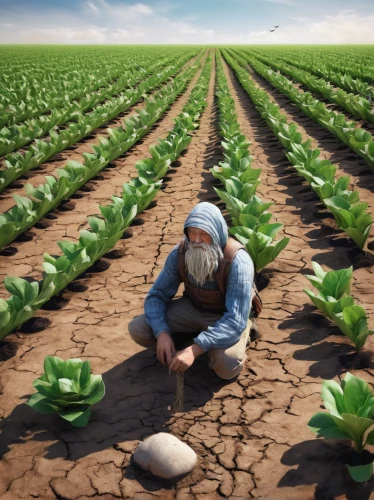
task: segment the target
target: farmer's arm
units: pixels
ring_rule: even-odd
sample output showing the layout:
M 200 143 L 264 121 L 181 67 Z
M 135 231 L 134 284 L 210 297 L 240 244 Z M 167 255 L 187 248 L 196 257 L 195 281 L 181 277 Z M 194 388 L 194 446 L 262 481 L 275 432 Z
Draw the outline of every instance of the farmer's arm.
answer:
M 173 358 L 169 366 L 170 370 L 183 372 L 191 366 L 196 358 L 204 352 L 216 348 L 223 348 L 231 346 L 237 342 L 246 327 L 249 315 L 253 281 L 254 279 L 254 270 L 252 261 L 248 254 L 243 251 L 239 251 L 231 265 L 228 281 L 226 295 L 226 304 L 227 312 L 213 326 L 202 332 L 195 339 L 193 345 L 177 353 Z
M 166 321 L 166 310 L 168 305 L 177 292 L 181 282 L 178 271 L 178 244 L 170 253 L 166 259 L 164 267 L 151 288 L 145 300 L 144 307 L 146 322 L 152 329 L 154 335 L 157 339 L 161 333 L 165 332 L 169 334 L 171 333 L 168 325 Z
M 231 265 L 228 281 L 226 295 L 226 307 L 227 311 L 215 324 L 199 334 L 194 341 L 203 351 L 208 351 L 218 348 L 226 348 L 238 342 L 242 333 L 246 327 L 249 315 L 254 275 L 254 270 L 253 263 L 246 251 L 240 250 Z

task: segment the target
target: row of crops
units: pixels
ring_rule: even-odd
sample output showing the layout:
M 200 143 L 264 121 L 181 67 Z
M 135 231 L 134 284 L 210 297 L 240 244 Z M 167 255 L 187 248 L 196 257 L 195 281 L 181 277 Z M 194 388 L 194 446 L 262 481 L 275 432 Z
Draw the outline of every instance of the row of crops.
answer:
M 99 207 L 104 220 L 92 217 L 87 218 L 92 231 L 82 231 L 77 244 L 67 241 L 57 242 L 65 255 L 56 259 L 48 255 L 44 256 L 42 281 L 32 283 L 20 278 L 5 278 L 4 286 L 13 295 L 5 301 L 0 298 L 0 339 L 4 337 L 31 317 L 49 299 L 60 292 L 73 280 L 113 247 L 138 213 L 146 208 L 162 185 L 159 181 L 165 174 L 169 166 L 187 146 L 190 140 L 188 133 L 195 128 L 195 116 L 198 110 L 190 113 L 187 105 L 181 116 L 177 119 L 175 128 L 165 140 L 160 140 L 159 144 L 151 148 L 151 157 L 138 162 L 135 166 L 138 170 L 139 176 L 123 186 L 122 198 L 113 197 L 113 204 L 103 207 Z M 139 113 L 132 117 L 124 120 L 123 125 L 117 129 L 109 129 L 109 138 L 100 141 L 100 146 L 93 146 L 94 154 L 84 154 L 84 163 L 69 161 L 64 169 L 58 169 L 59 178 L 48 177 L 46 183 L 38 188 L 29 188 L 30 195 L 34 198 L 17 198 L 18 204 L 8 214 L 7 224 L 4 224 L 4 238 L 13 229 L 10 242 L 16 237 L 16 233 L 26 229 L 55 207 L 64 199 L 68 198 L 93 176 L 144 136 L 183 90 L 197 71 L 202 53 L 193 66 L 156 91 Z M 16 231 L 15 222 L 9 220 L 12 214 L 15 221 L 27 223 L 23 229 Z M 192 98 L 198 93 L 200 87 L 196 85 Z M 196 99 L 195 103 L 201 106 L 205 103 Z M 35 221 L 30 221 L 33 214 Z
M 0 172 L 0 191 L 6 197 L 18 179 L 80 141 L 127 110 L 133 114 L 122 119 L 120 126 L 109 128 L 106 136 L 79 160 L 69 160 L 40 186 L 26 185 L 26 196 L 14 195 L 15 206 L 0 215 L 0 249 L 4 249 L 98 174 L 102 170 L 142 139 L 195 78 L 196 82 L 186 104 L 165 138 L 149 148 L 149 157 L 136 162 L 134 176 L 124 185 L 121 193 L 113 193 L 110 204 L 98 206 L 99 216 L 87 216 L 88 230 L 81 230 L 78 241 L 67 239 L 57 242 L 62 252 L 61 257 L 44 254 L 42 279 L 30 280 L 8 276 L 3 283 L 10 297 L 0 300 L 0 340 L 16 331 L 46 303 L 114 247 L 138 214 L 148 207 L 161 188 L 163 179 L 171 165 L 189 145 L 205 108 L 213 65 L 215 69 L 215 96 L 219 111 L 219 127 L 225 159 L 210 171 L 222 185 L 215 190 L 230 217 L 230 233 L 243 243 L 251 256 L 257 273 L 273 262 L 289 244 L 290 238 L 276 236 L 283 228 L 282 222 L 271 222 L 272 214 L 268 210 L 273 203 L 260 198 L 255 192 L 261 181 L 261 169 L 255 167 L 250 151 L 250 143 L 241 130 L 227 78 L 228 70 L 232 72 L 274 135 L 283 146 L 285 155 L 300 176 L 300 183 L 306 181 L 335 219 L 335 225 L 366 253 L 373 218 L 368 202 L 362 201 L 358 190 L 350 189 L 351 179 L 340 172 L 338 167 L 321 155 L 303 135 L 251 76 L 253 71 L 280 91 L 303 112 L 364 160 L 370 170 L 374 170 L 374 147 L 370 124 L 374 122 L 374 110 L 371 103 L 374 91 L 369 62 L 362 56 L 362 64 L 356 64 L 344 54 L 337 54 L 337 62 L 333 64 L 330 58 L 314 60 L 313 55 L 254 49 L 227 49 L 212 51 L 179 48 L 159 51 L 156 59 L 150 49 L 124 56 L 120 50 L 109 59 L 99 56 L 93 70 L 85 57 L 79 64 L 79 70 L 71 71 L 71 59 L 68 55 L 60 66 L 56 57 L 42 69 L 39 62 L 32 59 L 23 67 L 23 60 L 8 52 L 0 82 L 0 154 L 2 161 Z M 352 440 L 359 455 L 365 460 L 364 451 L 366 445 L 374 444 L 374 395 L 368 384 L 348 372 L 340 385 L 330 380 L 323 383 L 322 397 L 328 413 L 319 411 L 308 423 L 322 437 Z M 314 305 L 339 328 L 359 353 L 374 330 L 369 328 L 367 312 L 351 294 L 353 267 L 327 272 L 316 262 L 310 262 L 315 274 L 306 276 L 317 291 L 304 290 Z M 52 383 L 53 389 L 45 390 L 45 383 L 33 385 L 41 392 L 29 402 L 37 410 L 47 413 L 55 412 L 75 425 L 87 425 L 90 405 L 98 401 L 97 397 L 69 399 L 66 387 Z M 373 473 L 372 461 L 361 463 L 349 467 L 352 478 L 358 481 L 367 481 Z M 89 369 L 85 364 L 82 388 L 89 383 Z M 328 109 L 326 99 L 336 106 L 335 111 Z M 133 110 L 142 98 L 143 103 Z M 101 398 L 104 390 L 100 384 Z
M 372 216 L 367 212 L 368 204 L 360 201 L 358 192 L 348 190 L 349 177 L 341 176 L 336 180 L 337 167 L 329 161 L 319 158 L 319 151 L 311 148 L 310 141 L 303 141 L 295 123 L 288 123 L 287 117 L 281 113 L 279 106 L 273 103 L 266 92 L 262 91 L 249 76 L 247 64 L 248 59 L 239 51 L 224 50 L 223 55 L 254 104 L 271 129 L 284 146 L 287 157 L 333 214 L 337 225 L 347 233 L 361 249 L 365 246 L 372 224 Z M 260 172 L 251 168 L 250 161 L 240 163 L 241 157 L 248 158 L 248 142 L 241 134 L 235 118 L 234 100 L 230 99 L 224 76 L 218 63 L 218 88 L 223 87 L 226 91 L 226 95 L 221 91 L 218 96 L 221 113 L 221 130 L 224 140 L 226 162 L 212 172 L 224 185 L 227 191 L 216 190 L 219 196 L 225 201 L 233 226 L 230 230 L 246 247 L 254 262 L 256 271 L 262 269 L 276 257 L 289 242 L 289 238 L 283 238 L 274 244 L 274 236 L 282 227 L 281 223 L 269 224 L 271 216 L 267 211 L 270 204 L 264 204 L 255 194 Z M 323 382 L 322 396 L 326 408 L 331 414 L 319 412 L 310 419 L 309 427 L 325 438 L 351 439 L 360 458 L 356 466 L 347 465 L 353 480 L 361 482 L 369 480 L 373 471 L 372 459 L 364 454 L 365 446 L 374 444 L 374 430 L 368 431 L 374 424 L 373 393 L 368 384 L 359 378 L 348 373 L 340 385 L 332 381 Z M 365 309 L 356 303 L 350 292 L 353 268 L 325 272 L 317 262 L 311 262 L 316 275 L 306 276 L 318 292 L 305 290 L 316 307 L 339 328 L 342 333 L 353 343 L 358 353 L 364 346 L 369 335 L 373 334 L 374 330 L 369 328 Z M 250 66 L 267 79 L 272 70 L 263 72 L 250 58 Z M 238 148 L 230 148 L 232 130 L 236 139 Z

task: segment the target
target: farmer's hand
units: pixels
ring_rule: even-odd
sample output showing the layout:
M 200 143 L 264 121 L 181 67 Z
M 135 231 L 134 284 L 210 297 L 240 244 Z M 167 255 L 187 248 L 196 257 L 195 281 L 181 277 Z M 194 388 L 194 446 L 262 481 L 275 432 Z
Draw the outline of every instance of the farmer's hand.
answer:
M 169 370 L 176 372 L 183 372 L 187 370 L 193 363 L 196 357 L 197 357 L 204 352 L 198 345 L 194 343 L 193 345 L 186 348 L 176 354 L 173 358 L 169 366 Z
M 160 362 L 166 367 L 167 367 L 175 355 L 176 354 L 174 343 L 170 335 L 166 332 L 162 332 L 157 339 L 157 357 Z

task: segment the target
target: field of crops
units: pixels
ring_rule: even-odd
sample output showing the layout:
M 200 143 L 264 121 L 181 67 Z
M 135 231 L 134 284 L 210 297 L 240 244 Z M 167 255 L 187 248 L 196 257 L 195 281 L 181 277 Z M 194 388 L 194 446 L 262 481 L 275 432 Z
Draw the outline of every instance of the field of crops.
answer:
M 261 499 L 324 500 L 338 499 L 369 500 L 374 490 L 370 452 L 374 452 L 374 343 L 370 326 L 374 328 L 374 236 L 371 232 L 374 204 L 374 57 L 372 47 L 260 46 L 213 48 L 186 46 L 103 47 L 5 46 L 0 47 L 0 451 L 0 496 L 1 500 L 116 498 L 175 500 Z M 127 326 L 131 319 L 142 312 L 144 300 L 172 248 L 181 240 L 185 218 L 198 201 L 214 202 L 222 211 L 232 232 L 245 246 L 253 259 L 263 307 L 258 324 L 263 337 L 249 346 L 245 368 L 236 380 L 222 381 L 209 369 L 206 355 L 200 356 L 186 373 L 183 412 L 171 413 L 177 382 L 154 356 L 130 340 Z M 87 426 L 73 426 L 69 421 L 77 416 L 39 413 L 25 403 L 34 392 L 33 381 L 43 374 L 45 356 L 90 361 L 92 373 L 102 375 L 107 393 L 92 408 Z M 194 448 L 200 462 L 190 475 L 175 483 L 159 479 L 135 466 L 130 458 L 139 441 L 160 430 L 170 432 Z

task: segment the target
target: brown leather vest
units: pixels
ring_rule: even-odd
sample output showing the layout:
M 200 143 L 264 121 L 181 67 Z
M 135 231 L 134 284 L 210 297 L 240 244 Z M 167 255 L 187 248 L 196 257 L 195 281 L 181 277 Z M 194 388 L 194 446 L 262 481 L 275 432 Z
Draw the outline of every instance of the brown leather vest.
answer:
M 219 266 L 214 276 L 218 286 L 218 290 L 204 290 L 193 285 L 188 281 L 185 263 L 186 241 L 184 238 L 180 243 L 178 251 L 178 268 L 181 279 L 184 283 L 185 289 L 183 295 L 189 299 L 193 303 L 195 307 L 201 311 L 223 315 L 226 310 L 225 303 L 225 298 L 228 276 L 231 264 L 239 250 L 245 248 L 244 246 L 229 236 L 226 246 L 223 251 L 224 255 L 223 260 L 220 260 Z

